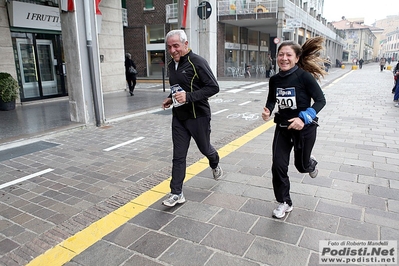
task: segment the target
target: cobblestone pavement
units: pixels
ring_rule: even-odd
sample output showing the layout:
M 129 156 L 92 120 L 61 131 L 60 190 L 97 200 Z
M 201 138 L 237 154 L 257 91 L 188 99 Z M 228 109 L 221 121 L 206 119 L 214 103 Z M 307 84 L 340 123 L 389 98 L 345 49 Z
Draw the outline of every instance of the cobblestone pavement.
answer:
M 225 175 L 218 181 L 213 180 L 210 169 L 200 162 L 203 158 L 193 142 L 188 157 L 189 174 L 197 169 L 204 169 L 189 178 L 183 187 L 187 202 L 174 208 L 165 208 L 157 197 L 171 173 L 171 111 L 159 108 L 163 95 L 162 86 L 145 84 L 137 88 L 137 95 L 146 93 L 150 108 L 111 115 L 105 127 L 81 127 L 53 132 L 0 146 L 0 265 L 66 265 L 70 266 L 131 265 L 319 265 L 319 240 L 399 240 L 399 144 L 397 131 L 399 108 L 394 107 L 391 91 L 393 79 L 390 71 L 380 72 L 377 64 L 365 64 L 361 70 L 339 69 L 333 68 L 322 82 L 328 105 L 319 113 L 318 138 L 313 152 L 319 162 L 319 176 L 315 179 L 297 172 L 291 161 L 289 172 L 294 210 L 282 220 L 272 219 L 271 214 L 276 205 L 271 185 L 271 145 L 274 127 L 266 128 L 260 116 L 267 94 L 267 80 L 220 80 L 221 92 L 210 99 L 213 114 L 211 139 L 215 147 L 220 151 L 233 142 L 234 150 L 225 152 L 221 162 Z M 262 132 L 249 138 L 248 134 L 260 128 Z M 85 236 L 84 241 L 73 241 Z

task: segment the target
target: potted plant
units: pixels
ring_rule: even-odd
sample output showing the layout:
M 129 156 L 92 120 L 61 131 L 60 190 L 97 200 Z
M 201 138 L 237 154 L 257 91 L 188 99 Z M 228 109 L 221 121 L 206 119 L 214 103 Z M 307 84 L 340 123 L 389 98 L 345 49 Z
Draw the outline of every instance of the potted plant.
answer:
M 9 73 L 1 72 L 0 75 L 0 110 L 6 111 L 15 109 L 15 102 L 19 95 L 19 87 L 18 83 Z

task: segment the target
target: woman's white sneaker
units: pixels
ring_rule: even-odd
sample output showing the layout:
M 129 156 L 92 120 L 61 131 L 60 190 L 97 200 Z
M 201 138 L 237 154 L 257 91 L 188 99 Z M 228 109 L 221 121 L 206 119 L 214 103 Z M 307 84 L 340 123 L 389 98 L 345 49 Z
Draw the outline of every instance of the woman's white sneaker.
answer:
M 274 210 L 273 211 L 273 216 L 279 219 L 284 218 L 285 214 L 291 212 L 293 210 L 293 206 L 289 206 L 288 204 L 284 202 L 285 203 L 280 203 L 276 209 Z
M 312 154 L 310 157 L 311 161 L 312 159 L 315 163 L 315 167 L 313 171 L 311 172 L 309 172 L 309 174 L 311 178 L 316 178 L 318 174 L 317 163 L 318 163 L 316 159 Z

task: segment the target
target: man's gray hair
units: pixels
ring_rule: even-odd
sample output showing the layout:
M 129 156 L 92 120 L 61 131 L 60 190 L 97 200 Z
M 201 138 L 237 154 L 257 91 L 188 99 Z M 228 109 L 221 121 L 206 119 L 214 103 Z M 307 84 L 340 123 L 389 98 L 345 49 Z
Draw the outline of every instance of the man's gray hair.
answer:
M 180 39 L 181 43 L 185 43 L 187 40 L 187 36 L 185 32 L 183 31 L 185 30 L 172 30 L 168 32 L 165 38 L 165 42 L 166 41 L 171 37 L 175 35 L 178 35 Z
M 125 56 L 126 57 L 130 59 L 131 59 L 131 54 L 130 53 L 126 53 Z

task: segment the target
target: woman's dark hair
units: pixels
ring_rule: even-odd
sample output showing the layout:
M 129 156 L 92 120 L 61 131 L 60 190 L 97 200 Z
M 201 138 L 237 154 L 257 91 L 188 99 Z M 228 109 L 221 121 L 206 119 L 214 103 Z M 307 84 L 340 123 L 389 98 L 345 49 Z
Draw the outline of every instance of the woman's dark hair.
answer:
M 310 38 L 301 46 L 297 43 L 293 41 L 283 41 L 278 48 L 278 53 L 283 46 L 289 46 L 293 49 L 295 53 L 299 58 L 297 65 L 301 68 L 310 73 L 318 80 L 320 80 L 320 77 L 324 77 L 327 73 L 324 69 L 324 63 L 326 60 L 320 57 L 320 52 L 324 49 L 323 46 L 325 39 L 320 36 Z

